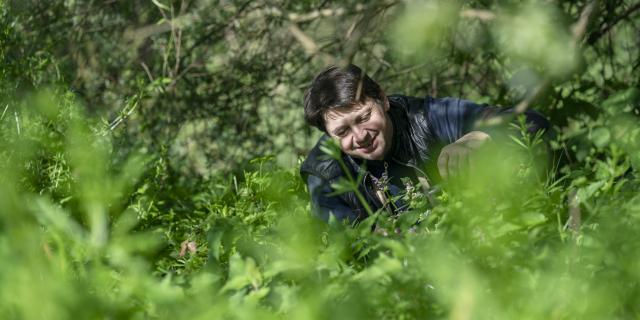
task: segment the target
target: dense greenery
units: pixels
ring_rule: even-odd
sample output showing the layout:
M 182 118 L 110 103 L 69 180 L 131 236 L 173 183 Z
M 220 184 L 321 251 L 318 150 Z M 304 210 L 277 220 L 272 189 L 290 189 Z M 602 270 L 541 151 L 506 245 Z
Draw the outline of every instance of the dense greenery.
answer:
M 111 318 L 483 318 L 640 318 L 640 125 L 640 4 L 636 1 L 372 1 L 367 3 L 315 1 L 62 1 L 0 1 L 0 319 Z M 551 168 L 540 168 L 541 137 L 524 135 L 516 120 L 506 141 L 484 148 L 476 170 L 464 179 L 448 181 L 427 197 L 417 185 L 405 195 L 413 210 L 395 218 L 379 212 L 356 226 L 319 222 L 309 212 L 308 196 L 298 172 L 300 160 L 320 135 L 303 125 L 301 99 L 312 77 L 327 64 L 358 63 L 390 93 L 461 97 L 480 102 L 539 110 L 550 118 L 555 134 L 549 146 L 555 151 Z M 349 191 L 355 181 L 344 181 L 335 188 Z M 329 157 L 337 155 L 336 145 L 325 145 Z

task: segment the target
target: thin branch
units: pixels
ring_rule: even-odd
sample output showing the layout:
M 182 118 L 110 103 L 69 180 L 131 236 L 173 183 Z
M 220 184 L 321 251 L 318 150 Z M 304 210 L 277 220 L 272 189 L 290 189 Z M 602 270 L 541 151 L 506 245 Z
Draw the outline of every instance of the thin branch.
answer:
M 295 23 L 291 23 L 288 28 L 291 33 L 294 37 L 300 43 L 307 54 L 311 56 L 316 54 L 318 50 L 318 46 L 313 39 L 304 33 Z
M 542 83 L 534 87 L 525 98 L 518 103 L 514 109 L 514 114 L 518 115 L 523 113 L 529 108 L 533 101 L 535 101 L 542 93 L 546 91 L 550 84 L 550 79 L 545 79 Z
M 172 37 L 174 41 L 175 53 L 175 60 L 173 74 L 175 75 L 179 74 L 180 63 L 181 57 L 180 58 L 181 50 L 182 28 L 172 23 L 171 28 L 172 26 Z M 182 15 L 184 8 L 184 1 L 182 1 L 180 6 L 180 10 L 178 16 Z M 174 20 L 173 18 L 174 10 L 172 5 L 171 7 L 172 21 Z
M 487 10 L 469 9 L 460 11 L 459 16 L 463 18 L 474 18 L 483 21 L 491 21 L 496 19 L 496 14 L 491 11 Z
M 16 124 L 18 136 L 19 135 L 21 134 L 21 132 L 20 126 L 19 119 L 18 115 L 16 111 L 14 111 L 14 113 Z
M 199 20 L 197 14 L 184 14 L 177 17 L 170 19 L 165 19 L 161 23 L 144 26 L 134 30 L 125 32 L 124 35 L 125 40 L 136 42 L 141 42 L 145 39 L 162 33 L 169 32 L 172 30 L 172 26 L 179 28 L 183 28 L 187 26 L 196 22 Z
M 369 7 L 361 4 L 357 4 L 353 10 L 347 12 L 343 7 L 335 8 L 329 8 L 314 10 L 310 12 L 304 13 L 290 13 L 286 14 L 287 20 L 297 23 L 301 23 L 308 22 L 321 18 L 332 17 L 337 17 L 342 16 L 348 13 L 361 13 L 367 10 Z M 281 11 L 275 8 L 271 8 L 270 13 L 275 16 L 285 16 Z M 389 3 L 394 3 L 397 1 L 386 1 Z
M 429 64 L 426 62 L 423 63 L 415 65 L 412 66 L 396 72 L 393 74 L 391 74 L 385 78 L 382 79 L 385 80 L 389 80 L 397 77 L 414 71 L 415 70 L 423 68 L 427 66 Z
M 436 97 L 437 97 L 438 93 L 438 78 L 437 74 L 434 74 L 431 79 L 431 96 Z
M 151 83 L 152 81 L 153 83 L 154 79 L 147 65 L 143 62 L 141 62 L 141 65 L 145 71 Z
M 565 230 L 567 227 L 572 233 L 574 237 L 578 234 L 581 226 L 582 215 L 576 190 L 571 190 L 568 196 L 567 200 L 569 215 L 569 217 L 565 226 Z
M 341 64 L 344 66 L 348 65 L 352 62 L 355 55 L 357 53 L 360 42 L 366 33 L 369 23 L 375 15 L 375 13 L 373 13 L 368 9 L 366 13 L 361 15 L 360 19 L 356 20 L 353 25 L 353 29 L 348 31 L 345 40 L 346 47 L 344 51 L 344 56 L 343 60 Z
M 326 8 L 328 9 L 315 10 L 311 12 L 303 14 L 289 13 L 287 16 L 288 20 L 296 22 L 307 22 L 323 17 L 329 17 L 342 16 L 345 12 L 344 8 L 338 8 L 334 9 L 330 8 Z M 364 10 L 364 6 L 360 4 L 357 4 L 355 12 L 359 12 Z
M 9 106 L 9 105 L 8 103 L 5 107 L 3 112 L 1 116 L 0 115 L 0 120 L 1 122 L 4 118 L 6 112 Z
M 288 28 L 294 37 L 302 46 L 309 57 L 320 56 L 323 60 L 325 65 L 331 65 L 335 64 L 336 58 L 328 54 L 324 53 L 319 50 L 319 47 L 312 38 L 305 34 L 295 23 L 291 23 Z
M 167 90 L 172 90 L 180 79 L 182 79 L 187 73 L 189 71 L 196 67 L 202 67 L 202 63 L 194 62 L 192 62 L 184 68 L 183 68 L 181 72 L 174 76 L 171 81 L 167 86 Z
M 621 21 L 629 17 L 633 14 L 640 10 L 640 2 L 626 9 L 622 14 L 614 19 L 608 23 L 603 27 L 597 31 L 590 33 L 587 39 L 587 44 L 592 45 L 600 39 L 604 35 L 610 31 L 613 27 Z
M 493 126 L 509 122 L 519 115 L 525 112 L 529 108 L 531 104 L 541 96 L 551 84 L 551 79 L 547 77 L 541 83 L 530 90 L 526 97 L 515 106 L 512 113 L 502 117 L 495 117 L 478 121 L 477 125 L 484 126 Z M 587 26 L 595 11 L 597 0 L 594 0 L 585 6 L 582 11 L 580 17 L 571 27 L 572 34 L 571 47 L 576 48 L 584 36 Z
M 583 38 L 588 24 L 595 11 L 597 0 L 593 0 L 584 7 L 578 20 L 571 27 L 572 34 L 571 45 L 575 49 Z M 546 78 L 542 83 L 534 88 L 527 97 L 518 103 L 514 110 L 514 115 L 518 115 L 525 112 L 529 107 L 533 101 L 540 97 L 543 92 L 550 86 L 551 82 L 549 78 Z
M 461 96 L 463 96 L 464 86 L 467 82 L 467 81 L 469 74 L 469 61 L 465 59 L 464 63 L 463 64 L 463 68 L 462 72 L 463 72 L 462 78 L 464 78 L 460 82 L 458 95 Z M 446 86 L 446 82 L 442 84 Z
M 348 13 L 362 13 L 359 18 L 352 23 L 348 29 L 345 36 L 345 46 L 340 65 L 347 65 L 351 63 L 358 51 L 360 42 L 369 29 L 368 27 L 375 16 L 392 6 L 398 3 L 397 1 L 386 1 L 378 5 L 373 5 L 369 6 L 357 5 L 354 11 Z M 302 21 L 306 22 L 319 17 L 334 15 L 342 15 L 346 13 L 341 7 L 337 9 L 327 9 L 317 10 L 307 14 L 303 15 L 304 19 L 301 19 L 299 15 L 293 14 L 286 15 L 290 21 L 289 30 L 292 34 L 302 45 L 306 53 L 310 56 L 321 55 L 324 59 L 326 64 L 335 64 L 336 58 L 327 54 L 321 54 L 318 46 L 314 40 L 303 32 L 298 26 L 298 22 Z
M 594 12 L 596 2 L 594 1 L 588 4 L 587 4 L 581 13 L 580 17 L 577 22 L 574 23 L 571 27 L 574 43 L 576 43 L 583 38 L 587 28 L 590 18 Z
M 108 130 L 103 132 L 103 136 L 114 130 L 126 119 L 129 117 L 138 106 L 140 102 L 140 95 L 134 95 L 127 103 L 127 104 L 120 114 L 108 125 Z

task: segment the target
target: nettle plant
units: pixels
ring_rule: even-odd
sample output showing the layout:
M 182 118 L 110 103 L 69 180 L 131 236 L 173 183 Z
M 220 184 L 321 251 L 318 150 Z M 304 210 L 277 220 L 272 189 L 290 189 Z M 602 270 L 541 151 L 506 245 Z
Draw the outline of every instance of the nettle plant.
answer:
M 585 125 L 582 138 L 596 146 L 584 169 L 551 163 L 551 174 L 536 165 L 542 162 L 538 149 L 547 147 L 541 136 L 527 136 L 523 121 L 516 121 L 503 137 L 478 156 L 479 166 L 466 179 L 452 180 L 437 187 L 431 202 L 418 184 L 403 196 L 412 206 L 406 213 L 394 217 L 381 210 L 353 227 L 332 219 L 325 224 L 311 216 L 304 187 L 295 168 L 279 169 L 270 157 L 256 159 L 243 174 L 182 186 L 167 178 L 162 159 L 135 155 L 113 159 L 113 144 L 97 123 L 79 113 L 73 95 L 62 94 L 29 101 L 32 109 L 14 109 L 14 120 L 1 119 L 0 233 L 0 278 L 2 282 L 0 312 L 5 317 L 40 318 L 43 309 L 49 318 L 88 317 L 278 317 L 316 318 L 337 317 L 414 318 L 426 316 L 453 317 L 462 313 L 482 317 L 507 318 L 521 317 L 540 318 L 550 314 L 599 318 L 637 313 L 639 269 L 637 259 L 640 200 L 635 192 L 639 184 L 629 169 L 635 163 L 636 129 L 628 115 Z M 336 184 L 336 192 L 355 190 L 360 176 L 351 176 Z M 341 162 L 338 146 L 327 144 L 324 150 Z M 565 145 L 570 139 L 561 131 L 551 145 Z M 613 134 L 607 142 L 596 133 L 606 129 Z M 31 306 L 32 300 L 42 301 L 38 310 Z M 622 106 L 633 102 L 620 97 Z
M 540 131 L 533 134 L 528 132 L 524 116 L 509 124 L 509 130 L 506 129 L 488 145 L 475 156 L 473 167 L 465 174 L 442 181 L 439 185 L 425 186 L 420 182 L 415 185 L 404 178 L 406 191 L 398 196 L 408 203 L 409 209 L 399 215 L 392 216 L 383 208 L 374 213 L 357 186 L 362 182 L 366 168 L 365 162 L 356 177 L 349 171 L 336 142 L 332 140 L 325 140 L 321 148 L 329 158 L 336 160 L 346 175 L 332 185 L 335 195 L 347 192 L 354 192 L 369 214 L 365 224 L 389 227 L 396 233 L 404 232 L 410 229 L 414 231 L 422 227 L 431 232 L 445 217 L 432 215 L 435 208 L 447 207 L 453 201 L 475 197 L 482 198 L 495 204 L 504 197 L 512 198 L 511 192 L 517 187 L 525 192 L 533 187 L 547 188 L 557 181 L 557 159 L 553 159 L 552 150 L 543 136 L 551 134 Z M 387 204 L 392 205 L 398 198 L 388 197 Z M 431 221 L 420 226 L 424 220 Z M 487 188 L 487 183 L 492 183 L 491 188 Z M 382 232 L 389 235 L 388 229 Z M 552 160 L 556 166 L 551 168 Z M 487 194 L 493 197 L 486 198 Z
M 371 269 L 383 260 L 398 262 L 398 270 L 435 291 L 414 291 L 425 299 L 425 303 L 437 301 L 438 307 L 429 311 L 434 314 L 455 312 L 466 299 L 474 300 L 473 314 L 507 318 L 523 312 L 532 317 L 542 316 L 551 308 L 563 314 L 588 314 L 592 312 L 603 315 L 612 312 L 635 312 L 606 295 L 608 291 L 624 301 L 633 301 L 638 295 L 625 295 L 636 289 L 611 286 L 585 294 L 581 286 L 594 289 L 603 282 L 595 276 L 605 270 L 597 266 L 605 251 L 600 245 L 606 247 L 619 240 L 605 240 L 618 222 L 607 219 L 607 231 L 597 232 L 604 215 L 613 212 L 609 199 L 593 192 L 593 185 L 604 186 L 606 182 L 595 181 L 578 171 L 561 172 L 558 158 L 549 158 L 550 147 L 561 144 L 555 137 L 549 144 L 541 134 L 529 135 L 523 119 L 518 119 L 504 137 L 504 144 L 489 145 L 478 157 L 477 169 L 464 179 L 455 179 L 439 186 L 438 204 L 433 206 L 414 189 L 404 195 L 413 207 L 404 214 L 394 217 L 383 211 L 376 212 L 355 227 L 363 232 L 353 240 L 364 265 Z M 606 153 L 606 162 L 618 163 L 608 171 L 618 177 L 611 190 L 623 190 L 637 184 L 637 180 L 619 176 L 627 167 L 628 156 L 617 152 Z M 358 177 L 348 176 L 334 185 L 336 192 L 357 192 Z M 612 199 L 627 199 L 628 203 L 622 210 L 630 213 L 637 209 L 637 197 L 625 192 L 608 192 Z M 588 302 L 570 301 L 558 304 L 559 295 L 581 292 Z M 327 142 L 325 152 L 344 166 L 337 145 Z M 561 293 L 545 296 L 535 293 L 551 291 L 556 282 L 565 285 Z M 633 228 L 632 220 L 637 219 L 637 214 L 625 215 L 623 229 Z M 628 268 L 630 258 L 615 254 L 621 265 L 618 270 Z M 585 188 L 574 189 L 576 176 L 581 181 L 593 181 Z M 607 307 L 593 303 L 604 299 L 611 304 Z M 398 274 L 385 274 L 398 282 Z M 608 279 L 622 275 L 616 271 Z M 626 244 L 625 251 L 637 246 Z M 585 195 L 594 199 L 588 200 L 579 198 Z M 385 232 L 370 232 L 376 228 Z M 588 274 L 586 270 L 593 270 L 596 274 Z

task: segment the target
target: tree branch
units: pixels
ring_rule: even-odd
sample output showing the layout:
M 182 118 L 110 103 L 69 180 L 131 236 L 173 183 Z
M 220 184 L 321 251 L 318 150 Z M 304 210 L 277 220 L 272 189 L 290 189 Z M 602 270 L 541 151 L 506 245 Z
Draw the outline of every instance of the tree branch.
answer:
M 496 18 L 496 14 L 491 11 L 487 10 L 471 9 L 460 11 L 459 16 L 463 18 L 473 18 L 478 19 L 482 21 L 490 21 L 495 19 Z
M 624 19 L 628 18 L 633 14 L 640 10 L 640 2 L 630 7 L 626 10 L 622 14 L 611 21 L 597 31 L 590 33 L 587 39 L 587 44 L 592 45 L 600 39 L 604 35 L 610 31 L 614 26 Z
M 571 27 L 572 35 L 571 44 L 572 48 L 576 49 L 583 38 L 588 24 L 595 11 L 597 0 L 594 0 L 589 3 L 583 8 L 579 19 Z M 530 107 L 531 103 L 541 96 L 551 84 L 551 80 L 547 77 L 543 82 L 532 90 L 530 94 L 517 104 L 514 110 L 514 115 L 518 115 L 525 112 Z

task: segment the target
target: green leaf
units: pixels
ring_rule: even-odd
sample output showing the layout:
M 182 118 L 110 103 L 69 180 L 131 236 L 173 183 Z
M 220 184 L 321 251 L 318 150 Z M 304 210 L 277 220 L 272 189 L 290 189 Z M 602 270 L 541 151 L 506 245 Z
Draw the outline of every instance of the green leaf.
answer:
M 605 146 L 609 143 L 611 138 L 611 134 L 609 130 L 608 129 L 603 127 L 599 127 L 594 130 L 591 134 L 591 140 L 593 141 L 594 145 L 600 148 L 604 147 Z
M 331 184 L 332 189 L 334 190 L 333 192 L 329 194 L 330 196 L 337 195 L 349 192 L 354 192 L 357 188 L 357 186 L 355 186 L 347 179 L 343 177 Z
M 154 4 L 161 9 L 168 10 L 169 12 L 170 8 L 166 5 L 162 4 L 160 1 L 156 0 L 152 0 L 153 5 Z
M 229 259 L 229 279 L 222 288 L 223 291 L 240 289 L 251 284 L 255 286 L 261 284 L 262 280 L 262 277 L 253 259 L 249 257 L 243 260 L 240 254 L 236 253 Z
M 523 222 L 526 226 L 534 226 L 540 224 L 541 224 L 547 221 L 547 219 L 543 213 L 537 212 L 525 212 L 522 216 L 521 218 Z
M 374 283 L 385 282 L 390 280 L 390 276 L 402 270 L 402 264 L 400 260 L 396 258 L 392 258 L 388 256 L 383 254 L 378 257 L 371 266 L 357 274 L 353 277 L 355 281 L 358 281 L 366 284 L 370 282 Z
M 576 194 L 576 198 L 579 203 L 583 203 L 587 201 L 589 199 L 601 188 L 605 185 L 606 181 L 597 181 L 592 183 L 585 187 L 579 189 Z
M 326 155 L 332 159 L 336 159 L 336 160 L 341 158 L 341 151 L 340 147 L 336 141 L 332 139 L 325 139 L 320 146 L 320 150 L 326 154 Z

